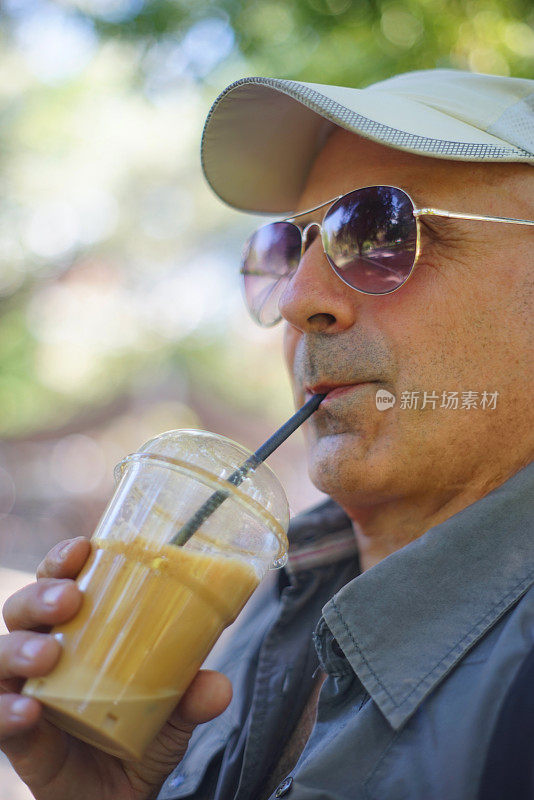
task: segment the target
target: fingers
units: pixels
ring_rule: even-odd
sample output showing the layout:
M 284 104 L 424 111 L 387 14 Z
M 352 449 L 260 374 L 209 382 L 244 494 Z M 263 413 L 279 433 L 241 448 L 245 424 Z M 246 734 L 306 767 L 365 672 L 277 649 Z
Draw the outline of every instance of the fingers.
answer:
M 224 674 L 211 670 L 201 670 L 197 675 L 182 698 L 175 712 L 183 722 L 194 725 L 208 721 L 224 712 L 232 700 L 232 686 L 230 681 Z
M 16 694 L 5 694 L 0 697 L 0 742 L 8 738 L 27 731 L 35 725 L 41 716 L 41 704 L 33 698 L 26 697 Z
M 17 631 L 0 637 L 0 685 L 9 685 L 13 679 L 20 679 L 48 674 L 57 663 L 61 650 L 60 644 L 50 635 Z M 9 692 L 0 695 L 0 741 L 28 730 L 34 726 L 41 716 L 41 705 L 37 700 Z
M 91 552 L 90 541 L 83 537 L 62 541 L 47 554 L 37 569 L 38 582 L 27 586 L 9 597 L 3 608 L 3 615 L 8 630 L 40 628 L 57 624 L 67 621 L 79 610 L 82 600 L 81 593 L 73 579 L 77 576 Z
M 46 634 L 34 633 L 29 633 L 22 631 L 16 631 L 8 635 L 0 636 L 0 682 L 13 678 L 26 678 L 48 674 L 54 667 L 61 653 L 61 647 L 54 637 Z
M 9 631 L 22 629 L 27 630 L 56 625 L 71 619 L 78 611 L 82 602 L 82 593 L 74 581 L 69 579 L 56 579 L 48 578 L 40 580 L 21 589 L 9 597 L 4 605 L 3 612 L 5 624 Z
M 75 578 L 82 568 L 90 553 L 91 549 L 90 541 L 84 537 L 78 537 L 73 539 L 68 539 L 60 542 L 50 550 L 38 566 L 36 573 L 38 579 L 47 577 L 60 578 Z

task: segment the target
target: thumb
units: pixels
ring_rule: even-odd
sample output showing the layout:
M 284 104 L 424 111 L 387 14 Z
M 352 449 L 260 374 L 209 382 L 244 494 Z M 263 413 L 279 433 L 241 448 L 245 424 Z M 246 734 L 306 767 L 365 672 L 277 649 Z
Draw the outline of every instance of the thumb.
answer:
M 223 713 L 231 702 L 232 696 L 232 686 L 230 681 L 224 674 L 211 670 L 201 670 L 190 685 L 177 707 L 174 714 L 178 716 L 182 722 L 189 723 L 194 725 L 208 721 Z
M 228 678 L 221 673 L 210 670 L 201 670 L 195 678 L 161 730 L 147 750 L 142 762 L 127 762 L 122 765 L 134 789 L 160 787 L 167 775 L 174 769 L 184 756 L 193 731 L 198 724 L 209 721 L 224 712 L 232 700 L 232 686 Z M 141 796 L 147 796 L 143 790 Z

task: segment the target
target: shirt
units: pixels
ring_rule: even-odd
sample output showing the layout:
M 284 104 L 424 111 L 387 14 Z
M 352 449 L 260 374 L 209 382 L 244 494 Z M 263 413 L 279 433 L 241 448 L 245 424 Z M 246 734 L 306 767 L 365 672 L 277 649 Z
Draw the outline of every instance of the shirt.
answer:
M 351 522 L 331 500 L 295 520 L 290 531 L 290 554 L 287 568 L 261 587 L 224 650 L 210 666 L 227 673 L 234 687 L 234 698 L 223 715 L 195 730 L 186 755 L 164 784 L 158 800 L 255 800 L 262 792 L 304 708 L 319 666 L 328 674 L 319 694 L 316 723 L 297 763 L 273 795 L 296 800 L 474 800 L 500 705 L 534 642 L 534 539 L 533 532 L 534 462 L 480 500 L 472 504 L 360 575 Z
M 534 796 L 534 647 L 521 667 L 502 705 L 489 747 L 478 796 L 479 800 L 501 800 L 507 796 L 516 800 L 531 800 Z

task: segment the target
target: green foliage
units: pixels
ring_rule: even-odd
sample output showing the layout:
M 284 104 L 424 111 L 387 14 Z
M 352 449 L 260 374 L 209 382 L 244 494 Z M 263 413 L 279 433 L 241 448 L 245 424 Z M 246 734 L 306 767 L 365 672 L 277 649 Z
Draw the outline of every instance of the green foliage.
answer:
M 148 0 L 131 18 L 119 23 L 105 22 L 97 14 L 88 15 L 102 37 L 122 37 L 149 44 L 166 36 L 182 37 L 189 28 L 200 20 L 213 17 L 227 20 L 235 33 L 237 47 L 254 72 L 315 82 L 335 82 L 356 85 L 368 83 L 385 78 L 396 72 L 440 66 L 462 68 L 531 77 L 534 59 L 534 10 L 530 0 L 362 0 L 256 0 L 247 3 L 234 0 L 201 0 L 193 4 L 168 0 Z
M 403 71 L 440 67 L 532 77 L 534 62 L 533 0 L 249 0 L 147 0 L 143 2 L 83 0 L 7 2 L 0 38 L 0 93 L 4 110 L 2 154 L 5 187 L 0 207 L 0 433 L 14 436 L 65 423 L 88 407 L 106 403 L 135 388 L 137 378 L 155 365 L 166 375 L 178 370 L 209 393 L 250 409 L 268 393 L 274 409 L 288 389 L 272 390 L 279 371 L 278 341 L 263 333 L 261 360 L 253 336 L 233 310 L 230 286 L 238 281 L 234 271 L 242 240 L 252 223 L 222 207 L 200 183 L 198 151 L 202 122 L 212 100 L 225 84 L 246 75 L 268 75 L 320 83 L 363 86 Z M 42 59 L 36 67 L 26 49 L 38 30 L 40 15 L 63 14 L 93 41 L 93 52 L 79 68 L 48 80 Z M 195 293 L 195 273 L 207 259 L 214 269 L 204 280 L 206 286 L 223 281 L 204 302 Z M 221 296 L 228 307 L 225 323 L 208 321 L 202 303 L 214 303 Z M 32 24 L 21 33 L 26 15 Z M 58 41 L 52 60 L 63 50 Z

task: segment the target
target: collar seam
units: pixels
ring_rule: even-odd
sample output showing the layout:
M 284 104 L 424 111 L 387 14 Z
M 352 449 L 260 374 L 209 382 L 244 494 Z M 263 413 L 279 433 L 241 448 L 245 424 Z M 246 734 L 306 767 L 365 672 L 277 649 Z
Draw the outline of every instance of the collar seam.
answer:
M 462 653 L 468 648 L 463 645 L 473 632 L 482 625 L 481 633 L 491 624 L 497 621 L 502 612 L 506 611 L 513 601 L 517 600 L 524 592 L 517 592 L 519 588 L 527 590 L 531 584 L 534 573 L 530 573 L 513 587 L 480 618 L 461 639 L 452 646 L 440 659 L 417 683 L 405 696 L 396 700 L 380 679 L 361 649 L 344 619 L 334 597 L 331 602 L 334 609 L 349 638 L 359 655 L 378 685 L 389 699 L 393 706 L 398 709 L 408 701 L 414 693 L 418 691 L 431 674 L 439 668 L 456 648 L 462 645 Z M 495 615 L 497 608 L 500 613 Z M 474 639 L 469 643 L 474 643 Z
M 433 672 L 443 665 L 446 660 L 456 648 L 461 647 L 461 654 L 465 653 L 468 644 L 474 644 L 476 639 L 468 640 L 472 633 L 479 628 L 481 634 L 492 624 L 496 622 L 504 611 L 506 611 L 513 601 L 518 600 L 522 593 L 521 591 L 518 595 L 517 591 L 520 587 L 527 589 L 532 581 L 533 573 L 529 573 L 527 577 L 522 579 L 497 602 L 493 604 L 490 608 L 470 629 L 462 638 L 451 647 L 433 667 L 422 677 L 414 688 L 406 695 L 396 703 L 398 707 L 408 701 L 410 697 L 414 694 Z M 498 609 L 499 613 L 495 614 Z
M 341 613 L 336 603 L 335 596 L 331 601 L 333 607 L 349 638 L 359 654 L 361 658 L 378 684 L 387 696 L 393 705 L 396 705 L 394 699 L 389 692 L 373 669 L 359 646 L 354 638 Z

